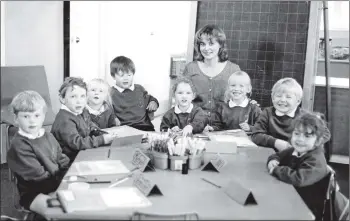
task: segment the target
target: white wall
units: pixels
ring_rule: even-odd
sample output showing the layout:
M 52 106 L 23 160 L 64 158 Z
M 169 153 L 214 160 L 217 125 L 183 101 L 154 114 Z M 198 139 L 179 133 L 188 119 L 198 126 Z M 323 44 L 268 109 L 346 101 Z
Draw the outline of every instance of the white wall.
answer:
M 5 21 L 4 23 L 5 17 L 5 2 L 3 1 L 1 1 L 1 31 L 0 35 L 1 41 L 1 66 L 4 66 L 5 64 Z
M 63 81 L 63 1 L 6 1 L 5 8 L 5 48 L 6 46 L 5 57 L 7 66 L 38 65 L 44 65 L 48 81 L 49 89 L 54 112 L 57 112 L 60 106 L 58 98 L 58 90 Z

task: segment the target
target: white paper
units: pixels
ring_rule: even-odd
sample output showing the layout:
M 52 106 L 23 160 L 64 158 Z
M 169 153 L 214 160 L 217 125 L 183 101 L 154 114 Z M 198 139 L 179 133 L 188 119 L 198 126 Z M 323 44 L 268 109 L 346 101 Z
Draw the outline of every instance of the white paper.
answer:
M 75 198 L 73 192 L 69 190 L 62 190 L 59 192 L 61 192 L 63 196 L 66 201 L 71 201 L 75 200 Z
M 236 143 L 238 147 L 248 147 L 246 146 L 253 147 L 257 147 L 257 145 L 251 141 L 248 137 L 244 137 L 228 135 L 214 135 L 210 137 L 212 138 L 216 141 L 221 142 L 234 142 Z
M 114 187 L 116 188 L 102 189 L 100 190 L 100 194 L 102 199 L 107 206 L 108 207 L 142 207 L 151 206 L 152 204 L 137 188 L 133 187 Z
M 75 167 L 78 174 L 82 176 L 87 175 L 94 175 L 115 174 L 119 174 L 128 173 L 130 172 L 120 160 L 106 160 L 102 161 L 86 161 L 74 162 L 73 164 Z

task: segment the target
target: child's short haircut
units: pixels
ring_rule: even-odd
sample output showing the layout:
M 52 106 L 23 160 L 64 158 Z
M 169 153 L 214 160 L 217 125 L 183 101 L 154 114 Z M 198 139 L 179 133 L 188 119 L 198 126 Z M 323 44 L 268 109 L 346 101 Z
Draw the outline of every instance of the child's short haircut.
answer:
M 110 68 L 112 78 L 116 76 L 114 75 L 120 71 L 125 72 L 133 72 L 131 73 L 135 74 L 135 67 L 134 63 L 130 58 L 123 56 L 119 56 L 115 58 L 111 61 Z
M 232 73 L 229 78 L 227 82 L 227 85 L 224 97 L 224 102 L 227 103 L 230 99 L 229 87 L 229 83 L 231 79 L 232 78 L 237 76 L 238 77 L 244 76 L 248 78 L 249 80 L 249 84 L 251 88 L 251 79 L 249 75 L 246 72 L 242 71 L 237 71 L 233 73 Z M 250 93 L 248 94 L 251 94 L 251 90 Z
M 321 116 L 323 114 L 316 112 L 313 113 L 308 111 L 300 115 L 295 119 L 294 124 L 294 128 L 299 128 L 301 127 L 305 129 L 308 128 L 310 128 L 312 132 L 311 133 L 315 135 L 316 135 L 317 139 L 318 140 L 324 136 L 327 130 L 327 126 L 325 121 L 323 120 Z M 318 146 L 322 146 L 324 144 L 322 143 Z
M 274 96 L 275 93 L 279 91 L 284 91 L 282 90 L 290 89 L 294 90 L 294 92 L 296 96 L 300 101 L 303 95 L 303 90 L 299 83 L 294 79 L 292 78 L 282 78 L 275 83 L 272 89 L 272 94 L 270 95 Z
M 59 90 L 59 93 L 60 97 L 65 98 L 66 92 L 69 87 L 74 88 L 74 86 L 78 86 L 85 89 L 87 92 L 87 86 L 85 82 L 84 82 L 82 78 L 74 77 L 66 77 L 64 81 Z
M 110 90 L 111 88 L 109 84 L 104 80 L 100 78 L 95 78 L 91 80 L 90 80 L 87 85 L 88 90 L 90 88 L 92 83 L 98 83 L 104 85 L 107 89 L 107 95 L 108 93 L 106 100 L 105 100 L 108 104 L 112 104 L 111 98 L 110 95 Z
M 220 63 L 228 60 L 228 54 L 226 46 L 226 36 L 224 32 L 221 28 L 216 25 L 210 24 L 208 24 L 196 32 L 195 37 L 195 60 L 201 61 L 205 60 L 201 53 L 199 48 L 202 41 L 202 35 L 206 35 L 211 39 L 215 39 L 219 43 L 221 48 L 220 49 L 218 55 Z
M 32 112 L 36 111 L 42 108 L 45 114 L 47 110 L 47 106 L 45 101 L 41 95 L 38 92 L 34 91 L 29 90 L 18 93 L 15 97 L 14 97 L 10 105 L 11 111 L 16 115 L 20 112 Z
M 185 83 L 190 85 L 191 88 L 193 93 L 195 94 L 196 92 L 195 86 L 194 86 L 193 82 L 189 79 L 185 77 L 178 77 L 172 88 L 173 95 L 175 95 L 175 93 L 179 84 L 181 83 Z

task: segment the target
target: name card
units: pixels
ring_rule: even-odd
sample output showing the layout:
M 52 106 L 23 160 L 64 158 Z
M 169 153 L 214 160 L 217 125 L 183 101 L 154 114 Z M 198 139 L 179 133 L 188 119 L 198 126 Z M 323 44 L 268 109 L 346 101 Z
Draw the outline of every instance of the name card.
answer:
M 257 202 L 253 195 L 252 191 L 244 187 L 240 184 L 234 181 L 230 181 L 226 187 L 224 188 L 224 192 L 232 199 L 244 206 L 250 204 L 257 204 Z
M 146 196 L 155 195 L 163 195 L 162 193 L 156 184 L 155 184 L 150 180 L 145 177 L 142 173 L 138 173 L 140 174 L 135 174 L 133 184 L 136 187 Z
M 132 165 L 139 169 L 141 172 L 148 171 L 155 171 L 155 169 L 151 163 L 150 158 L 138 148 L 134 152 L 132 160 Z
M 227 162 L 218 154 L 217 153 L 214 158 L 209 161 L 203 168 L 202 171 L 211 171 L 220 172 L 221 169 L 225 166 Z

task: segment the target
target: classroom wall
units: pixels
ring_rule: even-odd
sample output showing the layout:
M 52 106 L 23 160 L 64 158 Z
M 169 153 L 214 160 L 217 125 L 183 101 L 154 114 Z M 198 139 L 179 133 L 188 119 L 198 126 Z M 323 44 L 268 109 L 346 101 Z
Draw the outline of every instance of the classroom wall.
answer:
M 4 9 L 5 2 L 3 1 L 0 2 L 1 6 L 1 31 L 0 35 L 1 43 L 1 66 L 4 66 L 5 64 L 5 26 L 4 22 L 5 18 L 5 7 Z
M 44 65 L 47 75 L 49 90 L 54 111 L 57 112 L 60 106 L 58 98 L 58 90 L 63 81 L 63 1 L 6 1 L 5 8 L 5 44 L 6 50 L 5 52 L 6 66 L 42 65 Z
M 304 77 L 305 59 L 308 27 L 309 5 L 308 1 L 300 1 L 296 2 L 288 1 L 218 1 L 213 2 L 203 1 L 198 3 L 198 10 L 196 31 L 197 30 L 207 24 L 216 24 L 223 29 L 226 35 L 229 55 L 229 59 L 233 62 L 238 64 L 242 70 L 246 71 L 252 79 L 253 92 L 252 97 L 254 99 L 264 107 L 272 105 L 270 95 L 273 84 L 279 79 L 285 77 L 294 77 L 302 86 Z

